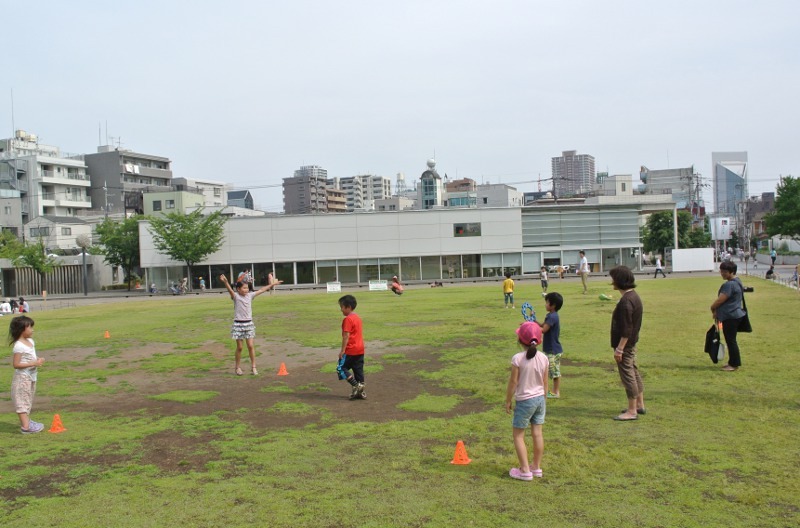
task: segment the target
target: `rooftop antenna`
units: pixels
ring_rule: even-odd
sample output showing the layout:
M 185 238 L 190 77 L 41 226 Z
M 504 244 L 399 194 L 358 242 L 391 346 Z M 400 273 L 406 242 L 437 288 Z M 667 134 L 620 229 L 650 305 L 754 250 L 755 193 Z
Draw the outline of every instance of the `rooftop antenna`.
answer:
M 12 129 L 10 138 L 11 137 L 15 137 L 15 132 L 16 132 L 15 128 L 14 111 L 14 104 L 13 91 L 13 87 L 11 90 L 11 113 Z

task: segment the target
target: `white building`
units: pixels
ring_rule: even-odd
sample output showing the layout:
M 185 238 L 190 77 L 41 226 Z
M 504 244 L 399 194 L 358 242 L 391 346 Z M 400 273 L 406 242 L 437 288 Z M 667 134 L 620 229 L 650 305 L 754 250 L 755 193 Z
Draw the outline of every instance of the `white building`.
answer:
M 175 190 L 182 191 L 199 192 L 203 197 L 205 206 L 223 206 L 227 204 L 227 196 L 231 186 L 223 182 L 208 180 L 201 180 L 178 177 L 172 179 Z
M 20 192 L 20 203 L 21 223 L 25 224 L 32 219 L 45 215 L 64 217 L 77 215 L 78 211 L 91 209 L 91 185 L 86 166 L 79 156 L 63 155 L 58 147 L 39 144 L 37 136 L 18 129 L 14 138 L 0 140 L 0 183 L 3 187 Z
M 348 211 L 364 211 L 375 210 L 375 201 L 389 198 L 392 194 L 392 190 L 391 179 L 386 177 L 368 174 L 346 177 L 336 177 L 328 180 L 328 185 L 345 193 L 346 207 Z

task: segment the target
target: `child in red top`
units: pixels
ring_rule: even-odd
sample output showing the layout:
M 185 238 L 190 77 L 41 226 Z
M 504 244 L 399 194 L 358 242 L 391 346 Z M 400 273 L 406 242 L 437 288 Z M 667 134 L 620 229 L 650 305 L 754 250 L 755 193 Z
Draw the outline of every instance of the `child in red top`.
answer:
M 344 318 L 342 324 L 342 343 L 339 358 L 346 357 L 342 369 L 347 376 L 346 380 L 352 387 L 350 399 L 366 399 L 363 367 L 365 350 L 362 328 L 362 322 L 360 318 L 354 311 L 357 305 L 355 297 L 351 295 L 344 295 L 338 301 Z

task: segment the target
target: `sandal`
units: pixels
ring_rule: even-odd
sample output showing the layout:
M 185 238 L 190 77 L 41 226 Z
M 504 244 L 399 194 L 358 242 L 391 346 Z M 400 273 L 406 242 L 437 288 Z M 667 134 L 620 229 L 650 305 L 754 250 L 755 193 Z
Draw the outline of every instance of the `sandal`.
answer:
M 241 368 L 236 366 L 235 373 L 238 376 L 242 376 L 243 374 L 243 372 Z
M 258 375 L 258 372 L 256 367 L 252 367 L 251 374 L 255 376 L 256 375 Z

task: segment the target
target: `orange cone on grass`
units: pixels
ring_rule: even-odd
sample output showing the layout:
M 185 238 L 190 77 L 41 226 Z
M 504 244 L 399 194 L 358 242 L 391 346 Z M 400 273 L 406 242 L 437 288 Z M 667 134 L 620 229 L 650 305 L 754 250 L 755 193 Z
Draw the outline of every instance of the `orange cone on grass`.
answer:
M 106 330 L 104 334 L 104 338 L 106 338 L 106 339 L 110 338 L 110 334 L 108 330 Z
M 48 432 L 53 433 L 60 433 L 67 430 L 63 427 L 61 419 L 59 414 L 55 414 L 53 420 L 51 427 Z
M 453 459 L 450 464 L 461 465 L 467 465 L 472 461 L 468 457 L 463 441 L 459 440 L 457 443 Z
M 277 374 L 279 376 L 285 376 L 289 375 L 289 374 L 286 368 L 285 363 L 281 362 L 279 370 Z

